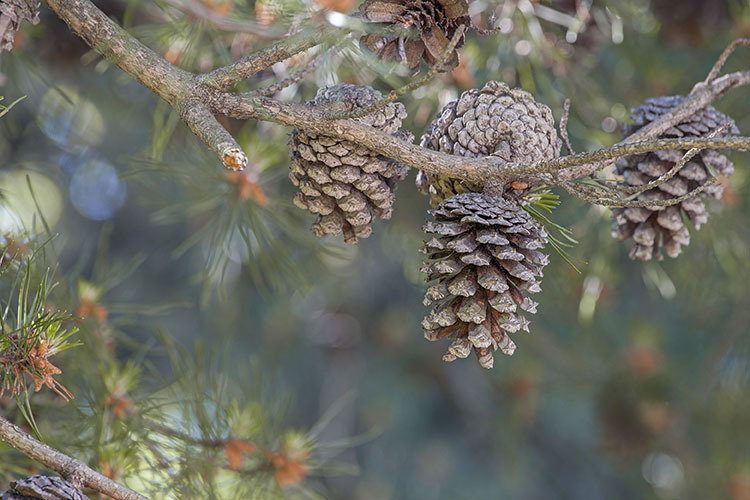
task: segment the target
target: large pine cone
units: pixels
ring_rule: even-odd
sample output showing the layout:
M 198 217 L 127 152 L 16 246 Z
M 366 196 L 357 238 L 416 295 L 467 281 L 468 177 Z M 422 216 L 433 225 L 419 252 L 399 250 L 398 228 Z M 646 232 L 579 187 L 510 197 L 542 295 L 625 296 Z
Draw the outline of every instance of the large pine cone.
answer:
M 443 360 L 448 361 L 467 357 L 473 350 L 481 366 L 489 369 L 494 365 L 493 352 L 499 348 L 505 354 L 512 355 L 516 347 L 508 335 L 522 329 L 528 331 L 528 320 L 517 312 L 517 308 L 534 314 L 538 304 L 525 294 L 539 292 L 543 268 L 548 262 L 548 257 L 540 251 L 547 242 L 547 233 L 527 212 L 514 202 L 498 197 L 475 193 L 463 193 L 446 200 L 430 212 L 436 220 L 423 226 L 424 231 L 435 236 L 425 244 L 421 251 L 430 257 L 421 270 L 428 274 L 427 281 L 438 281 L 425 292 L 424 304 L 433 306 L 432 312 L 422 322 L 426 339 L 433 341 L 447 337 L 453 340 Z
M 355 143 L 295 129 L 289 140 L 291 163 L 290 180 L 301 190 L 295 195 L 294 204 L 319 216 L 312 226 L 312 231 L 318 237 L 343 233 L 346 243 L 356 243 L 357 239 L 369 236 L 372 231 L 371 224 L 374 214 L 383 219 L 391 218 L 396 183 L 406 176 L 407 168 L 397 162 L 383 157 Z M 381 93 L 369 87 L 347 84 L 342 84 L 319 90 L 315 99 L 306 105 L 334 112 L 349 112 L 369 106 L 382 99 Z M 405 107 L 399 103 L 390 103 L 384 108 L 357 120 L 367 124 L 381 131 L 408 141 L 414 140 L 409 132 L 399 130 L 402 119 L 406 117 Z
M 415 28 L 419 33 L 419 39 L 410 39 L 403 36 L 385 36 L 378 34 L 365 35 L 359 40 L 362 44 L 383 58 L 399 58 L 411 68 L 416 71 L 423 57 L 428 65 L 433 66 L 450 44 L 451 39 L 460 25 L 471 26 L 466 0 L 364 0 L 359 9 L 365 22 L 396 25 L 406 29 Z M 459 59 L 457 50 L 463 43 L 463 35 L 447 62 L 438 70 L 450 71 L 458 65 Z
M 612 210 L 615 220 L 612 233 L 615 238 L 622 240 L 632 239 L 635 244 L 628 253 L 631 259 L 649 260 L 653 258 L 662 259 L 662 248 L 667 255 L 674 258 L 681 254 L 681 247 L 690 243 L 690 234 L 683 215 L 684 213 L 697 230 L 708 221 L 708 212 L 704 204 L 705 197 L 722 198 L 723 187 L 717 182 L 706 188 L 702 193 L 669 207 L 640 207 L 616 208 Z M 640 194 L 637 199 L 642 201 L 663 200 L 683 196 L 706 182 L 710 176 L 707 164 L 715 168 L 718 174 L 727 177 L 734 172 L 733 163 L 716 150 L 702 150 L 680 169 L 677 175 L 657 187 Z M 667 173 L 682 157 L 685 151 L 669 150 L 627 157 L 616 162 L 617 173 L 623 176 L 627 186 L 637 186 L 645 184 Z M 704 137 L 727 123 L 732 125 L 723 135 L 739 133 L 733 120 L 710 106 L 697 112 L 678 125 L 666 131 L 661 137 L 668 138 L 691 136 Z M 682 103 L 684 96 L 667 96 L 647 100 L 645 104 L 631 109 L 634 124 L 625 126 L 626 137 Z
M 39 14 L 40 0 L 0 0 L 0 53 L 4 50 L 12 51 L 15 34 L 17 32 L 22 21 L 27 21 L 33 24 L 39 23 Z
M 481 89 L 472 89 L 462 94 L 459 99 L 446 105 L 421 139 L 420 145 L 429 149 L 467 157 L 497 156 L 507 162 L 532 164 L 544 160 L 549 160 L 559 156 L 561 146 L 550 107 L 535 101 L 532 95 L 520 89 L 511 89 L 502 82 L 490 81 Z M 480 187 L 471 185 L 465 182 L 424 173 L 420 171 L 416 181 L 420 190 L 430 193 L 433 205 L 457 193 L 481 191 Z
M 10 482 L 11 489 L 4 492 L 0 500 L 34 500 L 38 499 L 47 500 L 88 500 L 88 497 L 78 488 L 60 477 L 52 476 L 36 475 Z

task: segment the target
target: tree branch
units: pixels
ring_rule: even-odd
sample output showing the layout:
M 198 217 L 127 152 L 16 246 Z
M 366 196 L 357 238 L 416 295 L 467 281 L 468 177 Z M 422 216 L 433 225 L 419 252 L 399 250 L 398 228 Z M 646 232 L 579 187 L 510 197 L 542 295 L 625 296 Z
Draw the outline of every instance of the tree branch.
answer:
M 189 101 L 180 108 L 180 116 L 192 131 L 220 157 L 225 165 L 234 170 L 242 170 L 247 166 L 248 158 L 239 145 L 231 135 L 216 119 L 201 101 Z
M 34 460 L 50 468 L 66 479 L 70 478 L 73 483 L 77 482 L 117 500 L 148 500 L 147 497 L 141 495 L 95 471 L 82 462 L 66 455 L 37 440 L 3 417 L 0 417 L 0 438 L 13 448 L 23 453 Z
M 689 138 L 652 140 L 733 88 L 750 84 L 750 71 L 739 71 L 705 82 L 699 82 L 679 106 L 634 133 L 617 145 L 594 152 L 568 156 L 531 165 L 507 164 L 497 157 L 466 158 L 433 151 L 400 140 L 354 120 L 331 120 L 329 115 L 307 106 L 285 103 L 262 96 L 240 95 L 225 90 L 240 80 L 270 65 L 323 42 L 328 38 L 342 37 L 349 32 L 345 28 L 310 30 L 292 36 L 225 67 L 197 76 L 174 67 L 131 36 L 106 16 L 88 0 L 47 0 L 48 4 L 64 20 L 91 46 L 180 111 L 186 102 L 198 102 L 205 105 L 205 109 L 183 115 L 191 129 L 218 154 L 227 167 L 236 168 L 236 164 L 227 163 L 226 147 L 233 146 L 216 120 L 209 118 L 205 111 L 235 118 L 264 120 L 354 142 L 387 157 L 429 173 L 469 181 L 473 184 L 502 183 L 517 179 L 532 185 L 547 184 L 561 184 L 574 179 L 586 177 L 611 164 L 614 159 L 629 155 L 666 149 L 713 148 L 749 149 L 749 139 L 744 137 L 715 139 Z

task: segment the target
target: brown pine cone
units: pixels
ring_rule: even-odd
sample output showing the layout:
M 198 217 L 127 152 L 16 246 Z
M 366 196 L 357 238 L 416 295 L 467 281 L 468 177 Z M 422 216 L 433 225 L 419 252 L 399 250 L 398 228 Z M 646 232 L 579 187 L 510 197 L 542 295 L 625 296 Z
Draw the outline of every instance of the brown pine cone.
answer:
M 428 65 L 433 66 L 446 49 L 459 26 L 471 26 L 471 21 L 468 15 L 468 3 L 464 0 L 365 0 L 360 6 L 361 17 L 367 22 L 388 25 L 397 25 L 405 29 L 413 28 L 419 31 L 420 39 L 410 39 L 403 36 L 385 36 L 378 34 L 364 35 L 359 42 L 382 58 L 398 58 L 408 65 L 410 69 L 416 70 L 423 58 Z M 459 59 L 457 49 L 463 45 L 463 34 L 453 53 L 439 71 L 450 71 L 458 65 Z
M 40 4 L 39 0 L 0 0 L 0 53 L 4 50 L 8 51 L 12 50 L 16 31 L 17 32 L 22 21 L 27 21 L 33 24 L 39 23 L 39 10 Z
M 708 197 L 721 200 L 723 189 L 719 183 L 714 183 L 698 195 L 689 198 L 676 205 L 665 207 L 640 207 L 616 208 L 612 210 L 615 220 L 612 236 L 621 240 L 633 240 L 635 244 L 628 253 L 631 259 L 649 260 L 653 258 L 662 259 L 662 248 L 669 257 L 677 257 L 691 240 L 684 214 L 697 230 L 708 221 L 708 212 L 703 201 Z M 677 175 L 657 187 L 644 192 L 636 198 L 641 201 L 662 200 L 683 196 L 706 182 L 710 176 L 708 165 L 712 166 L 718 174 L 728 178 L 733 172 L 735 167 L 727 157 L 715 150 L 702 150 L 681 168 Z M 684 155 L 685 151 L 669 150 L 632 156 L 619 160 L 616 165 L 617 173 L 623 176 L 625 184 L 629 186 L 643 185 L 667 173 Z M 695 113 L 679 124 L 666 131 L 661 137 L 670 138 L 689 136 L 704 137 L 727 123 L 732 125 L 723 135 L 740 133 L 731 119 L 710 106 Z M 685 99 L 681 96 L 667 96 L 647 100 L 645 104 L 631 110 L 634 123 L 624 127 L 626 137 L 669 111 Z
M 425 292 L 424 305 L 432 305 L 432 312 L 422 321 L 425 337 L 432 341 L 447 337 L 453 340 L 443 360 L 448 361 L 466 357 L 473 351 L 482 367 L 491 368 L 494 362 L 493 352 L 499 348 L 505 354 L 512 355 L 516 347 L 508 335 L 522 329 L 528 331 L 528 321 L 516 308 L 535 314 L 538 304 L 525 294 L 539 292 L 543 268 L 548 262 L 548 257 L 540 251 L 547 242 L 547 233 L 527 212 L 514 202 L 498 197 L 475 193 L 465 193 L 451 197 L 430 212 L 436 219 L 423 226 L 424 231 L 435 236 L 425 243 L 421 251 L 430 257 L 421 270 L 428 275 L 427 281 L 437 281 Z
M 472 158 L 494 155 L 510 163 L 532 163 L 559 157 L 561 145 L 550 108 L 535 101 L 532 95 L 520 89 L 511 89 L 502 82 L 490 81 L 481 89 L 473 89 L 463 93 L 458 100 L 451 102 L 444 107 L 421 139 L 420 145 L 429 149 Z M 465 182 L 424 173 L 420 171 L 416 182 L 421 191 L 430 193 L 433 206 L 458 193 L 481 191 L 480 187 Z
M 52 476 L 36 475 L 10 482 L 10 489 L 4 492 L 0 500 L 33 500 L 37 499 L 48 500 L 88 500 L 88 497 L 78 488 L 60 477 Z
M 295 195 L 294 204 L 319 216 L 312 226 L 312 231 L 318 237 L 343 233 L 346 243 L 356 243 L 357 239 L 369 236 L 372 231 L 371 223 L 374 215 L 386 220 L 391 217 L 397 181 L 403 180 L 408 169 L 399 163 L 379 155 L 360 145 L 344 140 L 333 138 L 295 129 L 291 134 L 289 142 L 291 162 L 290 180 L 301 190 Z M 342 84 L 319 90 L 316 98 L 306 105 L 334 112 L 349 112 L 369 106 L 381 99 L 382 95 L 371 87 L 346 84 Z M 399 103 L 391 103 L 384 108 L 357 120 L 367 124 L 383 132 L 408 141 L 414 140 L 410 132 L 399 130 L 402 119 L 406 117 L 405 107 Z

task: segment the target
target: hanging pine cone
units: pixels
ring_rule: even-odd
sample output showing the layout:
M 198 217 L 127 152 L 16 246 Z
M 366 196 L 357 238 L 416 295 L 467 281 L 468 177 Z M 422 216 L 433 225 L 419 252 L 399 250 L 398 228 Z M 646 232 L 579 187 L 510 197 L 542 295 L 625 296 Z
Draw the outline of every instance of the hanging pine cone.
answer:
M 433 341 L 446 337 L 453 340 L 443 360 L 448 361 L 467 357 L 473 350 L 481 366 L 490 369 L 493 365 L 493 352 L 499 348 L 504 354 L 512 355 L 516 347 L 508 335 L 522 329 L 528 331 L 528 320 L 517 312 L 517 308 L 534 314 L 538 304 L 525 294 L 539 292 L 543 268 L 548 262 L 548 257 L 540 251 L 547 242 L 547 233 L 530 215 L 514 202 L 498 197 L 475 193 L 464 193 L 445 200 L 437 209 L 430 211 L 436 221 L 426 223 L 422 230 L 435 236 L 424 245 L 421 251 L 430 257 L 421 270 L 428 274 L 427 281 L 437 281 L 425 292 L 424 305 L 432 305 L 432 311 L 422 322 L 426 339 Z
M 319 216 L 312 226 L 312 231 L 318 237 L 343 233 L 345 242 L 352 243 L 371 234 L 373 214 L 383 219 L 391 218 L 396 183 L 406 176 L 407 168 L 397 162 L 383 157 L 355 143 L 295 129 L 289 140 L 291 163 L 290 180 L 301 190 L 295 195 L 294 204 Z M 349 112 L 369 106 L 381 99 L 382 95 L 371 87 L 346 84 L 342 84 L 319 90 L 315 99 L 306 105 L 334 112 Z M 390 103 L 384 108 L 357 120 L 372 126 L 381 131 L 407 141 L 412 141 L 413 137 L 409 132 L 400 130 L 401 120 L 406 117 L 405 107 L 399 103 Z
M 612 236 L 621 240 L 632 239 L 635 244 L 628 253 L 631 259 L 649 260 L 653 258 L 662 259 L 662 248 L 667 255 L 674 258 L 681 254 L 681 247 L 690 243 L 690 234 L 683 215 L 684 213 L 697 230 L 708 221 L 708 213 L 704 201 L 708 196 L 720 200 L 724 188 L 718 182 L 706 187 L 702 193 L 687 199 L 676 205 L 665 207 L 640 207 L 616 208 L 612 210 L 615 220 Z M 662 184 L 639 195 L 637 201 L 667 200 L 685 195 L 706 182 L 711 177 L 707 165 L 711 166 L 721 175 L 728 178 L 734 171 L 732 162 L 717 150 L 702 150 L 680 169 L 679 173 Z M 632 156 L 619 160 L 616 165 L 617 173 L 623 176 L 627 186 L 643 185 L 667 173 L 682 157 L 685 151 L 668 150 Z M 669 129 L 660 137 L 669 138 L 691 136 L 704 137 L 729 122 L 731 127 L 723 135 L 739 133 L 733 120 L 710 106 L 695 113 L 676 126 Z M 629 135 L 668 112 L 684 100 L 683 96 L 666 96 L 647 100 L 645 104 L 631 109 L 634 124 L 625 126 L 625 136 Z
M 422 57 L 428 65 L 433 66 L 450 44 L 451 40 L 459 26 L 471 26 L 471 21 L 468 15 L 468 3 L 464 0 L 365 0 L 360 6 L 361 16 L 366 22 L 400 26 L 405 29 L 415 28 L 419 33 L 419 39 L 410 39 L 403 36 L 385 36 L 378 34 L 364 35 L 359 42 L 381 57 L 401 59 L 411 70 L 417 70 Z M 439 70 L 450 71 L 458 65 L 459 59 L 457 49 L 463 45 L 463 35 L 449 59 Z
M 10 489 L 4 492 L 0 500 L 32 500 L 36 499 L 51 500 L 88 500 L 88 497 L 78 488 L 60 477 L 52 476 L 36 475 L 10 482 Z
M 421 139 L 420 146 L 433 150 L 472 158 L 495 155 L 507 162 L 532 164 L 539 161 L 553 159 L 560 155 L 561 142 L 558 137 L 552 112 L 548 106 L 536 102 L 531 94 L 520 89 L 511 89 L 502 82 L 490 81 L 481 89 L 473 89 L 463 93 L 459 99 L 446 105 Z M 424 192 L 429 192 L 433 206 L 456 193 L 481 191 L 480 186 L 473 186 L 466 182 L 419 172 L 417 186 Z

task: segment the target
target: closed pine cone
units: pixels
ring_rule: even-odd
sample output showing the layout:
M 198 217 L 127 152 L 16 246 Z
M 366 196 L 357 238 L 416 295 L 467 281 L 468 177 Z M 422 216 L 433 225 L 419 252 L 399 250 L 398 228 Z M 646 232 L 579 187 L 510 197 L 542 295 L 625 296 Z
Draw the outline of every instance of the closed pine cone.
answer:
M 516 347 L 508 335 L 522 329 L 528 331 L 528 320 L 518 312 L 518 308 L 534 314 L 538 304 L 525 294 L 539 292 L 543 268 L 548 262 L 548 257 L 540 251 L 547 242 L 547 233 L 533 218 L 516 203 L 496 196 L 474 193 L 465 193 L 451 197 L 430 212 L 435 219 L 424 226 L 423 230 L 434 237 L 425 243 L 421 251 L 429 257 L 422 269 L 428 276 L 426 281 L 436 281 L 425 293 L 424 304 L 432 306 L 432 311 L 422 322 L 426 339 L 433 341 L 443 338 L 453 340 L 443 360 L 448 361 L 466 357 L 473 351 L 482 367 L 491 368 L 494 362 L 493 352 L 499 349 L 507 355 L 512 355 Z
M 494 155 L 509 163 L 522 163 L 531 164 L 560 156 L 561 141 L 558 137 L 550 107 L 535 101 L 532 95 L 520 89 L 511 89 L 502 82 L 490 81 L 481 89 L 472 89 L 462 94 L 459 99 L 446 105 L 431 124 L 426 134 L 422 136 L 420 146 L 433 150 L 473 158 Z M 417 186 L 424 192 L 429 192 L 433 206 L 456 193 L 481 191 L 480 187 L 466 182 L 420 172 L 417 178 Z
M 639 207 L 617 208 L 612 210 L 615 220 L 612 233 L 615 238 L 622 240 L 632 239 L 635 243 L 629 253 L 631 259 L 649 260 L 653 258 L 662 259 L 662 248 L 669 257 L 677 257 L 691 240 L 684 214 L 697 230 L 708 221 L 708 212 L 704 203 L 707 197 L 722 199 L 723 186 L 715 182 L 698 195 L 689 198 L 676 205 L 665 207 Z M 704 184 L 711 177 L 707 165 L 712 166 L 720 176 L 729 177 L 734 171 L 733 164 L 727 157 L 715 150 L 702 150 L 681 168 L 677 175 L 656 187 L 640 194 L 636 199 L 642 201 L 665 200 L 682 196 Z M 643 185 L 667 173 L 682 157 L 685 151 L 669 150 L 631 156 L 616 162 L 617 173 L 623 176 L 625 183 L 629 186 Z M 672 138 L 689 136 L 704 137 L 727 123 L 731 126 L 723 135 L 739 133 L 732 119 L 709 106 L 693 114 L 681 123 L 665 132 L 661 137 Z M 667 96 L 647 100 L 645 104 L 631 109 L 634 124 L 625 126 L 626 137 L 669 111 L 685 99 L 681 96 Z
M 290 181 L 301 190 L 294 197 L 294 204 L 319 216 L 312 226 L 312 231 L 318 237 L 343 233 L 346 243 L 356 243 L 357 239 L 369 236 L 372 231 L 371 225 L 374 215 L 384 219 L 391 218 L 396 183 L 406 176 L 407 168 L 391 159 L 385 158 L 362 146 L 349 141 L 333 138 L 295 129 L 291 134 L 289 142 L 291 162 Z M 382 98 L 381 93 L 367 86 L 341 84 L 319 90 L 316 98 L 306 105 L 333 112 L 349 112 L 369 106 Z M 408 141 L 414 138 L 409 132 L 400 130 L 401 120 L 406 117 L 405 107 L 399 103 L 390 103 L 385 107 L 358 120 L 386 133 Z

